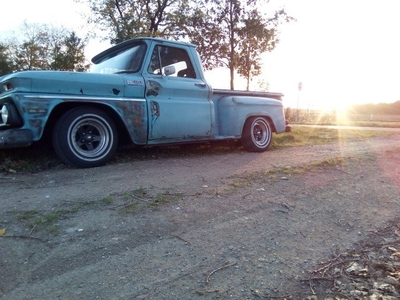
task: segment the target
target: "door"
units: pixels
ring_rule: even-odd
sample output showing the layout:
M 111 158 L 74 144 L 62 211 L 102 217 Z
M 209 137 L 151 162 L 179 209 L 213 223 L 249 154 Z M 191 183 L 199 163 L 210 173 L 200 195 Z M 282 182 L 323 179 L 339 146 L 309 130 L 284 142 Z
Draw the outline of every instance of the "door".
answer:
M 149 124 L 149 144 L 174 142 L 196 140 L 205 140 L 210 139 L 212 123 L 212 104 L 210 94 L 210 87 L 202 79 L 198 77 L 191 61 L 189 54 L 185 48 L 172 47 L 163 45 L 155 45 L 151 58 L 144 76 L 146 83 L 146 97 L 149 104 L 148 114 Z

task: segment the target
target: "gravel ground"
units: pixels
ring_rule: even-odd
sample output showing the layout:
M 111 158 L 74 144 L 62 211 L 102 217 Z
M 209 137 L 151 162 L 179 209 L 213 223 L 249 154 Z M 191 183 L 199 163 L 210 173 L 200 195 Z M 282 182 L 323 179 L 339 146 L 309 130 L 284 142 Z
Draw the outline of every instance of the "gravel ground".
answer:
M 352 141 L 327 145 L 278 149 L 259 154 L 236 151 L 230 153 L 144 160 L 89 169 L 50 170 L 32 174 L 3 174 L 0 178 L 1 197 L 0 216 L 0 299 L 399 299 L 400 257 L 400 226 L 397 221 L 400 210 L 400 135 L 362 141 Z

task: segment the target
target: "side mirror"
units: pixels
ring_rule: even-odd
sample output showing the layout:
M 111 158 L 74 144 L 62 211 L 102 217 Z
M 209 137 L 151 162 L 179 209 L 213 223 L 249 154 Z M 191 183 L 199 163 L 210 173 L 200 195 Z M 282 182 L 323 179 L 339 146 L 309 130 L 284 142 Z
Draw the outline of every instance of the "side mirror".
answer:
M 168 66 L 164 67 L 164 75 L 167 76 L 174 74 L 175 74 L 176 71 L 175 66 Z

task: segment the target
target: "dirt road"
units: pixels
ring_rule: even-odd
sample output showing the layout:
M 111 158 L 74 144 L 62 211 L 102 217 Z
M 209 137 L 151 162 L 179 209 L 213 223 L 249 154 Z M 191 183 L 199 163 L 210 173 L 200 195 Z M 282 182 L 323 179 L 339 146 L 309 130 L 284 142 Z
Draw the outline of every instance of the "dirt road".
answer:
M 306 281 L 310 270 L 316 269 L 320 261 L 329 260 L 334 253 L 347 251 L 396 219 L 400 211 L 400 135 L 369 140 L 308 147 L 296 147 L 273 150 L 260 154 L 234 151 L 223 155 L 197 155 L 193 157 L 158 159 L 117 164 L 91 169 L 70 169 L 46 171 L 33 174 L 5 174 L 0 177 L 1 199 L 0 230 L 5 228 L 5 235 L 0 236 L 0 299 L 291 299 L 305 299 L 310 295 L 325 295 L 331 293 L 331 287 L 312 286 Z

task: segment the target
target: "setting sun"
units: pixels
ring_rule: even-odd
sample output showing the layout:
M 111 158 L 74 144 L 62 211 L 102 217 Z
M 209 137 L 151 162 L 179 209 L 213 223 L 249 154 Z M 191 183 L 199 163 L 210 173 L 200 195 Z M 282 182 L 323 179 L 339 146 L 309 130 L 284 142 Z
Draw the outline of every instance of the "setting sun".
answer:
M 287 106 L 295 107 L 299 96 L 301 107 L 311 106 L 320 109 L 344 108 L 352 104 L 367 103 L 394 102 L 400 99 L 400 91 L 398 71 L 400 67 L 400 41 L 396 38 L 400 22 L 397 16 L 400 5 L 397 1 L 323 1 L 308 0 L 304 1 L 285 1 L 288 13 L 296 17 L 298 22 L 283 25 L 280 38 L 281 42 L 274 51 L 265 55 L 264 69 L 272 90 L 278 90 L 284 92 L 286 96 L 284 100 Z M 299 93 L 296 86 L 300 80 L 303 84 L 303 90 Z

